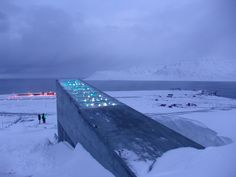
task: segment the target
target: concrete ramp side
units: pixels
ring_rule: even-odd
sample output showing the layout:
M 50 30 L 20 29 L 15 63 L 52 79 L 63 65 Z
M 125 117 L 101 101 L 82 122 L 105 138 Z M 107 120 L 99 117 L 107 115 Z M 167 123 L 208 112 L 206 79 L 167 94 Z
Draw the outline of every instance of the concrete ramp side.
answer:
M 98 161 L 107 169 L 113 173 L 116 177 L 136 177 L 135 171 L 129 164 L 127 157 L 124 156 L 124 152 L 128 151 L 134 153 L 140 161 L 151 161 L 155 162 L 157 158 L 167 151 L 173 149 L 183 147 L 192 147 L 200 149 L 203 149 L 204 147 L 176 132 L 168 128 L 162 124 L 153 120 L 139 112 L 120 102 L 99 90 L 80 80 L 75 79 L 61 80 L 57 81 L 57 94 L 58 128 L 59 141 L 68 141 L 74 148 L 78 142 Z

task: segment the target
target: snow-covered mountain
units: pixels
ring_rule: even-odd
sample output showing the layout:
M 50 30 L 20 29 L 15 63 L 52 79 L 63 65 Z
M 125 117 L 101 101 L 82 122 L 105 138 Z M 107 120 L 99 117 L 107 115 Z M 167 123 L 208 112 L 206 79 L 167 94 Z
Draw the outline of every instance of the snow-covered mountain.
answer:
M 203 59 L 203 60 L 190 61 L 186 60 L 181 61 L 176 63 L 168 64 L 151 65 L 141 66 L 137 66 L 124 70 L 115 71 L 113 70 L 100 71 L 96 72 L 86 79 L 89 80 L 164 80 L 195 81 L 236 81 L 236 61 L 230 60 Z

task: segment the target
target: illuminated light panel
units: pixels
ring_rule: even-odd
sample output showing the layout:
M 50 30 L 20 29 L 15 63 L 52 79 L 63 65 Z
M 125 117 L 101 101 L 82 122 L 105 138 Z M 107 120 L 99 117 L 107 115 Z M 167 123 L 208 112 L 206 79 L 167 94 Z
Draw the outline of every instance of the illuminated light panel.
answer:
M 79 80 L 61 80 L 60 83 L 65 89 L 69 93 L 71 94 L 73 98 L 77 101 L 79 105 L 85 108 L 95 108 L 100 107 L 115 106 L 119 103 L 116 100 L 110 97 L 96 89 L 85 83 Z

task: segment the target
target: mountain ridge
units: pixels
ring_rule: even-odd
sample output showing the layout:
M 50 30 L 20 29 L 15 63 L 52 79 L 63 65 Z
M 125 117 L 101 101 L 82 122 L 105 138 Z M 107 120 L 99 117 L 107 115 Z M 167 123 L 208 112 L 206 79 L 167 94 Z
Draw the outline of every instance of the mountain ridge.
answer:
M 98 71 L 91 75 L 85 80 L 155 80 L 184 81 L 236 81 L 236 70 L 235 61 L 231 60 L 208 60 L 190 61 L 182 61 L 170 64 L 149 65 L 141 66 L 134 66 L 128 69 L 124 70 L 112 70 Z

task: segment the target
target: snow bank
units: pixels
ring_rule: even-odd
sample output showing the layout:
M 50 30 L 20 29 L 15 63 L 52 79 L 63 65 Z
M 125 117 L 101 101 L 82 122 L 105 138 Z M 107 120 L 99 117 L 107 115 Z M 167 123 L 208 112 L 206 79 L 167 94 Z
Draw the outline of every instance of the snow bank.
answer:
M 180 117 L 172 116 L 171 117 L 165 116 L 152 116 L 152 118 L 160 122 L 164 125 L 187 137 L 200 144 L 204 146 L 204 147 L 213 146 L 220 146 L 232 143 L 232 141 L 229 137 L 218 136 L 217 132 L 214 131 L 210 129 L 200 122 L 195 120 L 188 119 Z
M 74 150 L 70 145 L 66 143 L 62 143 L 54 144 L 46 137 L 53 137 L 54 130 L 51 134 L 49 129 L 46 134 L 37 130 L 33 131 L 24 131 L 20 128 L 18 132 L 10 132 L 6 130 L 1 132 L 0 139 L 1 143 L 0 148 L 0 176 L 12 177 L 12 175 L 20 176 L 51 177 L 86 177 L 92 177 L 96 174 L 97 177 L 113 177 L 113 175 L 102 166 L 79 144 L 78 144 Z
M 80 144 L 77 144 L 76 148 L 74 150 L 69 144 L 65 143 L 58 143 L 60 144 L 53 145 L 49 150 L 50 156 L 54 158 L 54 165 L 55 167 L 51 169 L 45 170 L 41 169 L 43 171 L 34 176 L 36 177 L 59 177 L 57 176 L 64 177 L 114 177 L 114 176 L 96 161 Z
M 161 158 L 157 160 L 152 171 L 148 174 L 143 176 L 144 177 L 199 177 L 236 177 L 236 167 L 235 169 L 236 155 L 235 151 L 236 147 L 236 143 L 234 143 L 226 146 L 216 147 L 211 147 L 204 150 L 198 150 L 190 148 L 182 148 L 170 151 L 164 154 Z

